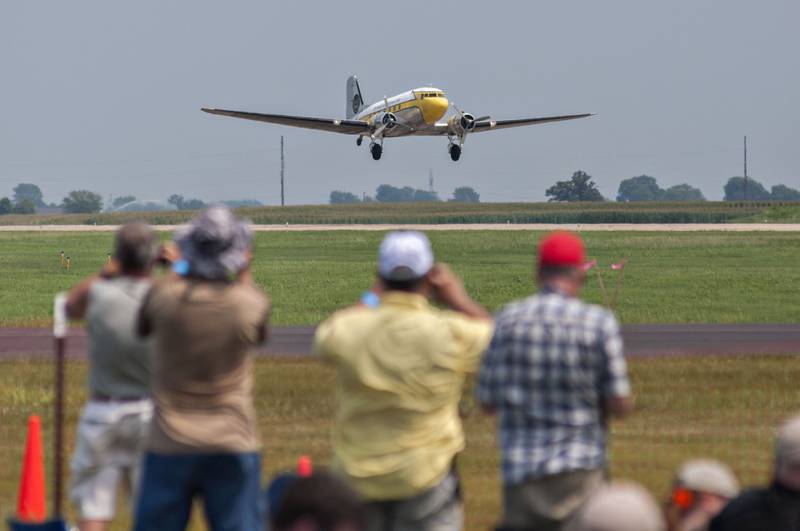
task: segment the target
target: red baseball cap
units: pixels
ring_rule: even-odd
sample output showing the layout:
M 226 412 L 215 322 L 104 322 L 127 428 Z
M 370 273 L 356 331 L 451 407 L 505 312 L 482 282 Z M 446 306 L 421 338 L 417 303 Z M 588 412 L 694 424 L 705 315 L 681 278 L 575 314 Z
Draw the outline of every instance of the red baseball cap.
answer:
M 544 266 L 577 267 L 584 265 L 586 258 L 584 245 L 580 237 L 573 233 L 564 231 L 559 231 L 551 233 L 543 238 L 539 244 L 538 253 L 539 265 Z

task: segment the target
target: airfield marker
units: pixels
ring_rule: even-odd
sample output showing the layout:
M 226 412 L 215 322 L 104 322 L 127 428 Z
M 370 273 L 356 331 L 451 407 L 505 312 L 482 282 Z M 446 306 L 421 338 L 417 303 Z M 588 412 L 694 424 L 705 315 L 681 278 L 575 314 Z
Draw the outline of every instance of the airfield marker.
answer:
M 627 262 L 627 258 L 624 258 L 619 262 L 611 265 L 611 269 L 619 272 L 618 273 L 614 293 L 613 295 L 611 308 L 613 309 L 616 305 L 619 295 L 624 275 L 624 268 Z
M 606 290 L 600 272 L 599 268 L 596 267 L 598 262 L 594 259 L 586 263 L 581 266 L 584 272 L 588 272 L 593 269 L 595 269 L 596 275 L 598 280 L 598 284 L 601 290 L 606 307 L 610 307 L 608 298 Z

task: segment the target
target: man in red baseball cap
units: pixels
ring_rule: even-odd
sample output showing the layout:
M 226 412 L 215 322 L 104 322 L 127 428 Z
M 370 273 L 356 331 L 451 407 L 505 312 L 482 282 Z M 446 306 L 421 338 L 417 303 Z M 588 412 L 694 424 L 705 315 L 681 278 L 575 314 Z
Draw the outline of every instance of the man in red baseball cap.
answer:
M 509 304 L 498 313 L 493 339 L 483 359 L 478 379 L 477 396 L 486 411 L 499 413 L 498 438 L 502 453 L 504 507 L 502 529 L 521 530 L 560 531 L 572 525 L 579 510 L 602 483 L 607 465 L 607 415 L 623 416 L 633 409 L 619 326 L 612 312 L 603 307 L 583 303 L 578 296 L 586 274 L 586 254 L 581 238 L 569 232 L 553 232 L 539 243 L 537 266 L 538 294 Z

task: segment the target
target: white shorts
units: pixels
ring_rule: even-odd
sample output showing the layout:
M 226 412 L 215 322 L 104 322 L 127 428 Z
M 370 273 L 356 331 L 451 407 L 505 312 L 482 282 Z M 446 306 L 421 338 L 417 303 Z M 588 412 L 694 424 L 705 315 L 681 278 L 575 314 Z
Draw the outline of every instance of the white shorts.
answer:
M 79 422 L 74 453 L 71 464 L 70 499 L 77 506 L 82 520 L 112 520 L 115 514 L 116 496 L 120 480 L 124 480 L 126 488 L 135 497 L 139 480 L 141 459 L 150 425 L 153 407 L 150 400 L 134 401 L 89 401 L 84 408 Z

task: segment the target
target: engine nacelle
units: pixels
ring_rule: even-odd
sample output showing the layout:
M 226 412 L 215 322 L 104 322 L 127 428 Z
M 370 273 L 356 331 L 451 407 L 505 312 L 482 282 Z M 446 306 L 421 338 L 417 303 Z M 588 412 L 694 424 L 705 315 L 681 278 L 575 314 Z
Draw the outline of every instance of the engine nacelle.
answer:
M 473 115 L 461 112 L 451 117 L 448 121 L 448 126 L 450 131 L 457 136 L 461 136 L 473 130 L 475 126 L 475 120 Z
M 385 129 L 390 129 L 394 127 L 397 122 L 397 118 L 393 113 L 389 112 L 380 112 L 373 120 L 373 127 L 385 126 Z

